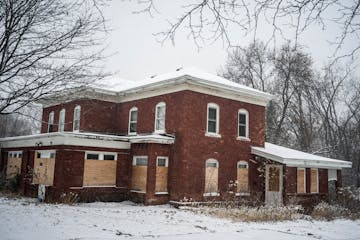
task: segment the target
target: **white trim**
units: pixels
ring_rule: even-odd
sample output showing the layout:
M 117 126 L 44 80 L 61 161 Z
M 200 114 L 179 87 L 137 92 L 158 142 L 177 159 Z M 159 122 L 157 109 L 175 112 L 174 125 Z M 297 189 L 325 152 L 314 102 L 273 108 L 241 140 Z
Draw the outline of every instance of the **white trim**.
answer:
M 40 153 L 40 158 L 51 158 L 51 154 L 54 154 L 54 158 L 56 155 L 56 150 L 36 150 L 36 153 Z M 36 155 L 35 157 L 37 157 Z
M 155 192 L 155 195 L 167 195 L 170 193 L 166 192 Z
M 238 192 L 234 194 L 236 195 L 234 196 L 250 196 L 250 192 Z
M 65 125 L 66 111 L 64 108 L 60 110 L 59 115 L 59 119 L 58 130 L 59 132 L 63 132 L 65 127 Z
M 248 162 L 243 160 L 239 160 L 237 163 L 237 168 L 239 168 L 239 165 L 246 165 L 246 169 L 250 168 L 249 167 L 249 163 Z
M 51 124 L 52 128 L 54 127 L 54 111 L 52 111 L 49 113 L 48 120 L 48 126 L 47 130 L 48 129 L 47 131 L 49 134 L 50 130 L 50 126 Z M 53 129 L 52 130 L 51 132 L 53 132 Z
M 215 163 L 216 164 L 216 168 L 219 168 L 219 164 L 218 160 L 211 158 L 209 160 L 208 158 L 205 162 L 205 168 L 209 167 L 207 165 L 207 163 Z
M 22 151 L 8 151 L 8 158 L 16 158 L 20 158 L 19 154 L 20 155 L 21 153 L 21 157 L 22 159 Z M 16 157 L 12 156 L 10 157 L 10 154 L 15 155 L 16 155 Z
M 240 140 L 250 141 L 249 136 L 249 112 L 245 109 L 239 109 L 238 112 L 238 125 L 237 123 L 238 132 L 237 139 Z M 240 124 L 239 122 L 240 118 L 240 114 L 245 114 L 245 122 L 246 120 L 245 127 L 245 136 L 241 136 L 239 135 L 240 133 L 239 128 Z
M 80 131 L 80 127 L 81 115 L 81 107 L 82 106 L 78 105 L 74 108 L 73 117 L 73 131 Z M 78 121 L 79 123 L 78 125 L 79 129 L 75 129 L 75 121 Z M 76 112 L 79 111 L 79 115 L 77 120 L 76 116 Z
M 304 186 L 304 192 L 299 192 L 299 187 L 297 183 L 297 193 L 302 194 L 302 193 L 306 193 L 306 168 L 304 168 L 298 167 L 297 170 L 297 182 L 298 184 L 298 179 L 299 175 L 298 174 L 298 170 L 304 170 L 304 177 L 303 175 L 304 179 L 304 184 L 303 182 Z
M 164 102 L 160 102 L 156 104 L 155 109 L 155 116 L 154 120 L 155 118 L 154 125 L 154 133 L 165 133 L 166 131 L 166 103 Z M 157 122 L 157 120 L 163 120 L 159 118 L 158 117 L 158 109 L 164 107 L 164 115 L 163 119 L 164 123 L 164 128 L 162 129 L 158 129 Z
M 208 196 L 220 196 L 220 193 L 216 192 L 212 192 L 208 193 L 203 193 L 203 196 L 207 197 Z
M 162 167 L 168 167 L 168 157 L 166 156 L 157 156 L 156 161 L 156 167 L 158 167 L 158 162 L 159 158 L 161 158 L 165 159 L 165 166 Z
M 270 159 L 279 163 L 285 164 L 290 167 L 301 167 L 310 168 L 312 167 L 317 168 L 336 169 L 347 168 L 351 168 L 352 164 L 351 162 L 333 159 L 323 157 L 291 149 L 272 144 L 266 142 L 264 147 L 257 147 L 251 146 L 251 153 L 255 155 Z M 288 157 L 289 152 L 294 156 L 299 156 L 296 158 Z M 286 151 L 286 154 L 282 153 Z
M 137 156 L 133 156 L 132 166 L 148 166 L 149 162 L 148 157 L 147 155 L 135 155 Z M 147 162 L 147 165 L 137 165 L 136 161 L 137 159 L 138 158 L 146 158 Z
M 149 135 L 142 135 L 132 136 L 128 136 L 129 141 L 132 143 L 151 143 L 168 144 L 173 144 L 175 141 L 174 137 L 166 136 L 155 134 L 151 134 Z
M 101 187 L 108 188 L 117 188 L 116 185 L 85 185 L 81 188 L 103 188 Z
M 0 147 L 3 148 L 26 147 L 36 147 L 49 146 L 66 145 L 75 146 L 94 147 L 111 148 L 126 149 L 130 149 L 130 144 L 127 137 L 87 133 L 65 132 L 54 132 L 48 133 L 34 135 L 4 138 L 0 139 Z
M 315 193 L 313 194 L 319 193 L 319 172 L 318 168 L 311 168 L 310 171 L 310 193 Z M 317 187 L 316 192 L 313 192 L 311 189 L 311 185 L 313 181 L 312 176 L 311 178 L 312 174 L 311 172 L 314 170 L 316 170 L 317 179 L 316 184 L 318 185 L 316 185 Z
M 332 181 L 333 180 L 337 181 L 338 180 L 337 175 L 337 170 L 335 169 L 328 169 L 328 181 Z
M 128 134 L 131 135 L 136 135 L 137 133 L 137 126 L 138 112 L 138 108 L 136 107 L 132 107 L 129 111 L 129 115 L 128 130 Z M 134 132 L 130 132 L 130 127 L 131 123 L 136 123 L 136 131 Z M 131 118 L 131 113 L 134 111 L 136 111 L 136 121 L 132 121 Z
M 205 136 L 216 137 L 221 137 L 220 133 L 219 135 L 220 129 L 219 130 L 220 125 L 220 108 L 218 104 L 214 103 L 208 103 L 207 105 L 207 109 L 206 126 L 206 132 Z M 216 117 L 215 128 L 215 132 L 209 132 L 209 109 L 211 108 L 216 110 Z
M 85 154 L 84 159 L 87 160 L 104 160 L 104 155 L 112 155 L 114 156 L 114 160 L 108 160 L 111 161 L 117 161 L 117 153 L 115 152 L 111 152 L 95 151 L 85 151 Z M 87 159 L 87 154 L 97 154 L 99 155 L 99 159 Z

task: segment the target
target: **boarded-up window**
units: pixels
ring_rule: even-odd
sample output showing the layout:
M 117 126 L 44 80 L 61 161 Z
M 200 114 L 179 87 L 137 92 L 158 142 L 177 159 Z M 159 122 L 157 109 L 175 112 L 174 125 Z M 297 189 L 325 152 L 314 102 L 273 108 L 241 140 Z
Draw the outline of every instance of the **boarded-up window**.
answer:
M 53 185 L 54 176 L 55 162 L 55 151 L 37 151 L 35 155 L 34 161 L 33 178 L 33 184 L 41 184 L 51 186 Z
M 21 173 L 22 156 L 22 152 L 20 151 L 16 151 L 18 152 L 9 152 L 8 154 L 8 158 L 6 172 L 6 178 L 8 179 L 16 176 L 16 175 Z
M 156 177 L 155 192 L 166 192 L 168 191 L 167 187 L 168 175 L 168 158 L 166 157 L 158 157 L 157 160 L 156 173 Z
M 133 159 L 132 173 L 131 184 L 131 189 L 137 191 L 146 192 L 147 177 L 147 173 L 148 157 L 146 156 L 134 156 Z
M 318 169 L 311 169 L 311 193 L 318 193 Z
M 248 177 L 249 173 L 248 163 L 245 161 L 239 161 L 237 164 L 237 192 L 240 193 L 248 193 L 249 191 L 249 181 Z
M 84 164 L 84 171 L 83 186 L 111 186 L 116 185 L 116 171 L 117 163 L 115 160 L 118 158 L 116 153 L 92 152 L 86 152 Z
M 279 192 L 280 190 L 280 171 L 279 167 L 275 166 L 269 166 L 269 171 L 268 175 L 269 179 L 268 191 L 270 191 Z
M 218 191 L 218 161 L 214 159 L 210 159 L 206 161 L 205 182 L 205 193 L 217 193 Z
M 304 168 L 297 168 L 297 192 L 300 193 L 306 193 L 306 175 L 305 175 L 306 173 Z

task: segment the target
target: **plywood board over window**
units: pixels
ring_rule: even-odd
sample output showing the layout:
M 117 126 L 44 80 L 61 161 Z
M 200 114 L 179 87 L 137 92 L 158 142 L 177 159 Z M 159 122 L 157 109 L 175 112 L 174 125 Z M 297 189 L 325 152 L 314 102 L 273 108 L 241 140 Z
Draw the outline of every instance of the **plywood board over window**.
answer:
M 298 168 L 297 171 L 297 193 L 306 193 L 306 172 L 304 168 Z
M 311 193 L 318 193 L 318 169 L 311 169 Z
M 168 181 L 168 157 L 157 157 L 156 173 L 156 177 L 155 192 L 158 193 L 167 193 L 168 191 L 167 183 Z
M 83 186 L 111 186 L 116 185 L 116 179 L 117 153 L 91 152 L 86 152 L 84 164 L 84 171 Z
M 15 152 L 13 151 L 8 153 L 8 158 L 6 172 L 6 177 L 7 179 L 15 177 L 18 173 L 19 175 L 21 171 L 22 157 L 22 153 L 21 151 L 17 151 Z
M 239 161 L 237 164 L 237 192 L 240 193 L 249 193 L 249 182 L 248 177 L 249 179 L 248 172 L 249 172 L 248 163 L 245 161 Z
M 147 176 L 148 156 L 134 156 L 133 159 L 132 173 L 131 184 L 131 190 L 136 191 L 142 192 L 146 193 L 147 177 Z
M 218 161 L 214 159 L 210 159 L 206 161 L 205 181 L 205 193 L 217 193 L 218 191 Z
M 55 153 L 54 149 L 49 151 L 39 151 L 35 152 L 34 164 L 33 173 L 33 184 L 41 184 L 49 186 L 53 185 L 54 176 L 55 164 Z

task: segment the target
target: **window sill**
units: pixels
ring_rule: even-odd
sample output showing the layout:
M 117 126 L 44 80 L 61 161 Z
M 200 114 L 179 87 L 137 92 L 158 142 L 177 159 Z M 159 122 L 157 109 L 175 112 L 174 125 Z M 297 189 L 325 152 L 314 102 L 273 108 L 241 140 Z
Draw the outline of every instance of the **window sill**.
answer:
M 167 195 L 170 193 L 166 192 L 155 192 L 155 195 Z
M 235 196 L 250 196 L 250 193 L 248 192 L 243 192 L 239 193 L 235 193 Z
M 237 137 L 237 140 L 241 141 L 245 141 L 249 142 L 252 140 L 250 138 L 244 137 Z
M 154 131 L 154 134 L 164 134 L 167 132 L 164 130 L 158 130 Z
M 205 136 L 210 137 L 221 138 L 221 135 L 216 133 L 207 133 L 209 132 L 205 133 Z
M 131 136 L 137 135 L 137 132 L 129 132 L 128 135 Z
M 207 197 L 208 196 L 220 196 L 220 193 L 216 192 L 212 192 L 208 193 L 204 193 L 203 196 Z
M 146 194 L 146 192 L 145 191 L 135 190 L 130 190 L 130 192 L 137 193 Z

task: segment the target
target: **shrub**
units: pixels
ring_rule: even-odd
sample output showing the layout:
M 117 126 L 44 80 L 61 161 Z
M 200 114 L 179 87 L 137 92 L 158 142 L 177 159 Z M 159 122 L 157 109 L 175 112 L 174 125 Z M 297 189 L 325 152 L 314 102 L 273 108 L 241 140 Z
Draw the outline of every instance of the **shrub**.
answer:
M 352 218 L 352 216 L 351 212 L 348 208 L 341 206 L 337 204 L 331 204 L 324 202 L 322 202 L 317 205 L 314 208 L 311 214 L 311 215 L 314 219 L 327 220 L 333 220 L 337 218 Z

